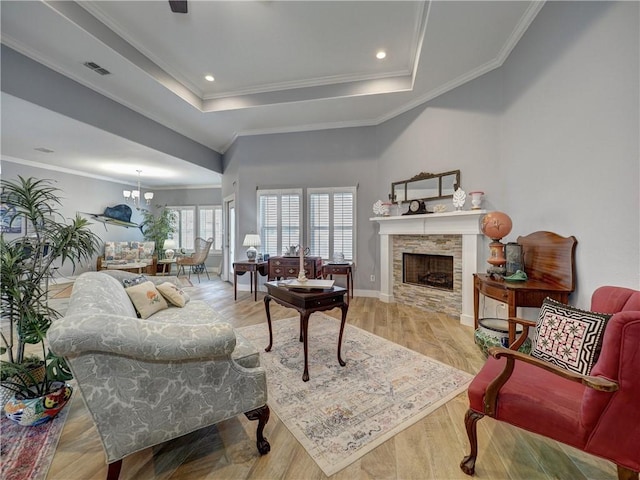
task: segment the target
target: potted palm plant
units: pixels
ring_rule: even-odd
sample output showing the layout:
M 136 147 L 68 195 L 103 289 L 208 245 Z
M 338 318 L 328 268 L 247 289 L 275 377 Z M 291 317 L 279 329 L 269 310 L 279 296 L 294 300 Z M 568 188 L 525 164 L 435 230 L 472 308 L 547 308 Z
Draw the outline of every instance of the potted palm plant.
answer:
M 155 214 L 148 210 L 142 210 L 143 220 L 141 228 L 145 240 L 152 241 L 155 243 L 154 251 L 158 253 L 158 258 L 162 258 L 161 253 L 164 245 L 164 241 L 168 239 L 169 235 L 176 232 L 176 221 L 175 214 L 165 206 L 157 205 L 158 214 Z
M 77 215 L 72 219 L 65 219 L 60 212 L 61 199 L 51 180 L 19 177 L 17 181 L 2 180 L 0 197 L 3 204 L 11 206 L 12 217 L 4 220 L 9 227 L 25 221 L 30 235 L 9 239 L 4 233 L 0 234 L 1 283 L 1 304 L 0 315 L 3 327 L 0 333 L 0 345 L 2 386 L 14 394 L 18 407 L 6 405 L 5 409 L 10 418 L 23 424 L 28 420 L 33 420 L 33 424 L 40 423 L 58 414 L 50 412 L 43 418 L 35 419 L 21 408 L 31 399 L 39 398 L 43 404 L 58 406 L 70 393 L 70 389 L 64 382 L 72 377 L 63 358 L 56 356 L 47 349 L 46 334 L 51 322 L 61 315 L 47 303 L 47 280 L 51 274 L 54 262 L 71 263 L 74 270 L 78 264 L 92 259 L 100 247 L 100 239 L 88 227 L 91 223 Z M 33 354 L 40 358 L 40 366 L 44 368 L 44 375 L 38 375 L 33 368 Z M 26 352 L 28 345 L 34 345 L 33 352 Z M 16 414 L 15 419 L 10 416 L 11 412 Z

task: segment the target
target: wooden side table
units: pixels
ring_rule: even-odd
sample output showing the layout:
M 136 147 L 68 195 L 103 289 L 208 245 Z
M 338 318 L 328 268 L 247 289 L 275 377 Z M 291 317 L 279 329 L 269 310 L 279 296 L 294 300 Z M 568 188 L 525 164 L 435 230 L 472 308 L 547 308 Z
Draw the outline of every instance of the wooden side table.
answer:
M 474 328 L 478 329 L 479 313 L 479 298 L 481 294 L 507 304 L 509 317 L 517 317 L 517 307 L 533 307 L 540 308 L 545 298 L 549 297 L 562 303 L 568 303 L 568 297 L 572 290 L 562 286 L 535 280 L 529 280 L 522 282 L 509 282 L 502 279 L 493 279 L 487 274 L 474 274 Z M 509 345 L 515 340 L 515 324 L 509 323 Z
M 327 263 L 322 266 L 322 277 L 325 278 L 328 276 L 333 280 L 333 275 L 346 275 L 347 298 L 353 298 L 353 281 L 352 272 L 355 267 L 354 262 L 346 262 L 344 263 Z
M 171 269 L 172 264 L 176 264 L 176 260 L 177 259 L 173 258 L 172 259 L 168 259 L 158 260 L 157 263 L 158 269 L 162 267 L 161 271 L 156 273 L 156 275 L 162 275 L 160 276 L 170 275 Z
M 239 261 L 233 263 L 234 275 L 234 300 L 237 300 L 237 275 L 243 275 L 248 271 L 250 274 L 250 284 L 251 292 L 254 293 L 254 301 L 257 301 L 257 294 L 258 286 L 257 284 L 258 274 L 266 277 L 268 266 L 267 262 L 249 261 Z
M 342 313 L 337 352 L 338 361 L 341 366 L 346 365 L 341 356 L 341 346 L 348 308 L 348 304 L 344 302 L 345 289 L 341 287 L 334 287 L 329 290 L 311 290 L 305 291 L 277 286 L 279 282 L 265 282 L 268 292 L 264 299 L 265 308 L 269 331 L 269 344 L 264 351 L 269 352 L 273 344 L 272 327 L 269 304 L 272 299 L 283 306 L 297 310 L 300 314 L 300 342 L 303 342 L 304 358 L 304 369 L 302 378 L 304 382 L 309 381 L 308 364 L 308 324 L 310 315 L 314 312 L 329 310 L 335 308 L 341 308 Z

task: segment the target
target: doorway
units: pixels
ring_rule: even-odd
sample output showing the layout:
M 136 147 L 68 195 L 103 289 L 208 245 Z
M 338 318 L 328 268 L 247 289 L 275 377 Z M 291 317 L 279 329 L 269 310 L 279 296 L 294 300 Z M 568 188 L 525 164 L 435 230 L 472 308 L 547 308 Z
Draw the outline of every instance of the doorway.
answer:
M 224 199 L 225 225 L 225 251 L 223 256 L 224 260 L 223 265 L 223 273 L 220 278 L 229 282 L 233 282 L 233 264 L 235 260 L 235 196 L 232 195 Z

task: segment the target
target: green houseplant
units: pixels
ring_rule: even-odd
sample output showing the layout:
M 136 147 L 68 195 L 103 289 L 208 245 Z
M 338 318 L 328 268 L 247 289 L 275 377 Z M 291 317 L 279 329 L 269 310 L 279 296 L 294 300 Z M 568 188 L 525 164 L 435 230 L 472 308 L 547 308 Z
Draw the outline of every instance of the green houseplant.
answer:
M 176 232 L 176 221 L 175 214 L 165 206 L 156 205 L 157 212 L 159 213 L 155 214 L 148 210 L 142 210 L 143 220 L 141 227 L 142 232 L 145 240 L 153 241 L 155 245 L 154 251 L 157 252 L 159 259 L 163 248 L 164 241 L 168 239 L 169 235 Z
M 91 223 L 77 215 L 74 219 L 65 219 L 59 211 L 61 199 L 51 180 L 18 177 L 16 181 L 2 180 L 0 197 L 3 204 L 11 206 L 12 217 L 5 220 L 4 225 L 10 226 L 25 222 L 29 235 L 8 239 L 5 233 L 0 234 L 1 279 L 1 314 L 3 328 L 0 332 L 1 375 L 4 379 L 1 385 L 23 398 L 35 398 L 50 392 L 54 383 L 70 379 L 71 375 L 64 360 L 50 352 L 46 344 L 46 333 L 52 321 L 61 315 L 48 305 L 46 287 L 54 262 L 71 263 L 74 270 L 77 264 L 90 260 L 100 247 L 100 239 L 88 227 Z M 28 356 L 24 348 L 28 345 L 34 345 L 41 364 L 45 366 L 45 374 L 41 377 L 35 374 L 33 368 L 33 351 Z

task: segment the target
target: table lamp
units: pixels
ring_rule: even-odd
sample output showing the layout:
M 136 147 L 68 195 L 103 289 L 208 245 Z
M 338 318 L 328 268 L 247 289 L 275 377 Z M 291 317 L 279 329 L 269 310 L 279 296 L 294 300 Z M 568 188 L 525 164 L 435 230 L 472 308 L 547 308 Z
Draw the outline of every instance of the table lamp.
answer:
M 481 224 L 481 232 L 492 240 L 489 246 L 490 250 L 490 256 L 487 262 L 491 265 L 486 272 L 491 275 L 504 275 L 506 271 L 505 265 L 506 261 L 504 250 L 504 245 L 499 241 L 512 231 L 512 222 L 509 216 L 503 212 L 495 211 L 486 214 L 483 218 Z
M 175 253 L 174 249 L 178 246 L 175 240 L 171 239 L 166 239 L 163 244 L 163 248 L 165 257 L 167 259 L 173 259 Z
M 256 246 L 261 246 L 261 240 L 259 235 L 255 234 L 246 234 L 243 242 L 243 246 L 249 247 L 246 252 L 249 262 L 255 261 L 257 253 Z

